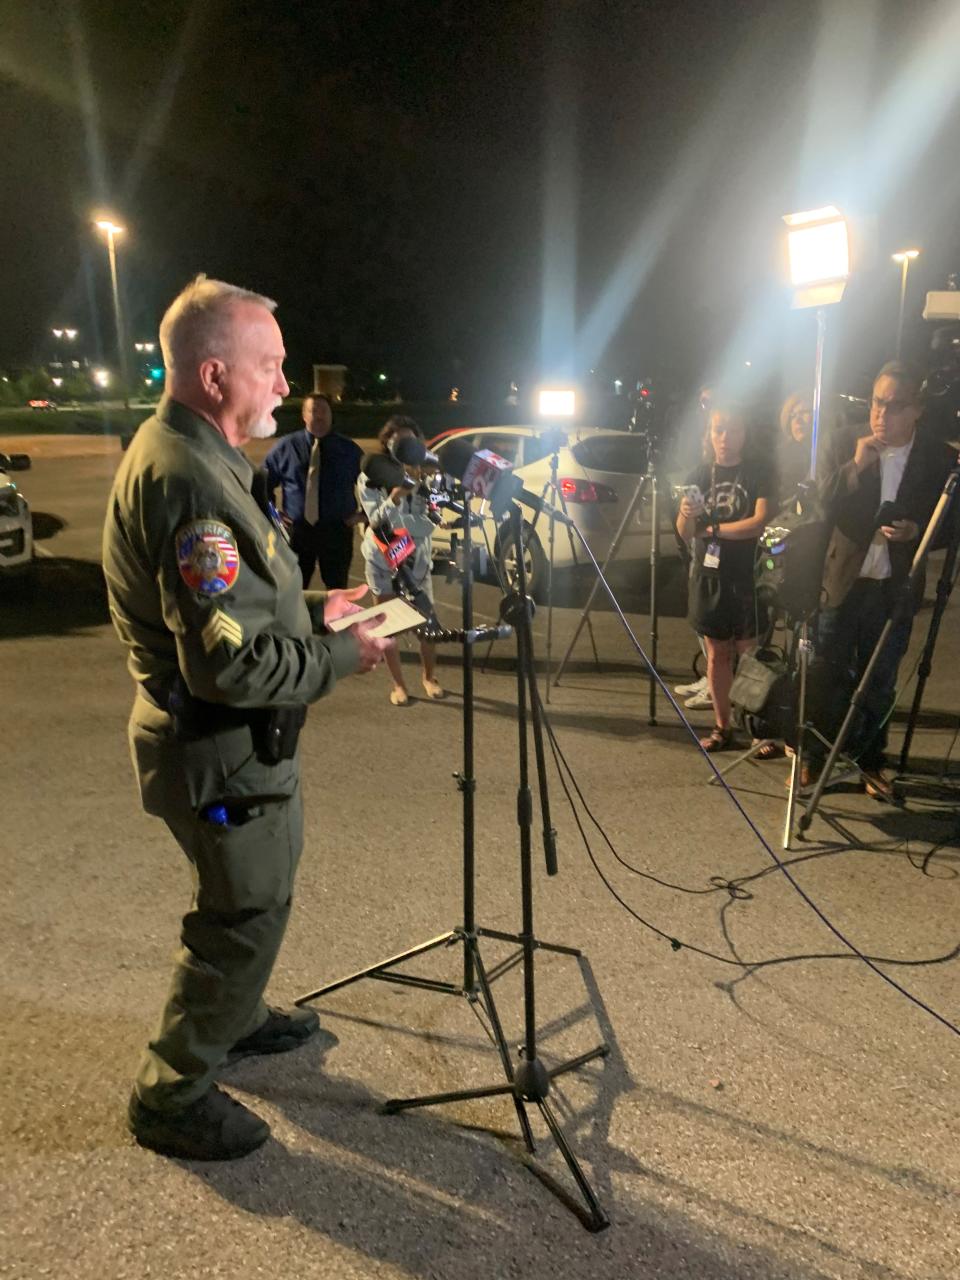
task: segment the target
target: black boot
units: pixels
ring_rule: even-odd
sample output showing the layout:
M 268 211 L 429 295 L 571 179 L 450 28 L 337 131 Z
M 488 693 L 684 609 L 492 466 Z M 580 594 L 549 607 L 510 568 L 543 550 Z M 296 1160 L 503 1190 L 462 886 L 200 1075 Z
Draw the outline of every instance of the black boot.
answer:
M 173 1112 L 160 1112 L 144 1105 L 133 1091 L 128 1108 L 128 1127 L 140 1145 L 164 1155 L 193 1160 L 227 1160 L 245 1156 L 265 1143 L 270 1131 L 268 1124 L 214 1084 L 201 1098 L 184 1109 Z
M 231 1063 L 248 1056 L 285 1052 L 299 1047 L 316 1034 L 320 1027 L 319 1017 L 313 1009 L 295 1008 L 289 1012 L 269 1007 L 267 1021 L 253 1033 L 236 1042 L 226 1055 L 226 1062 Z

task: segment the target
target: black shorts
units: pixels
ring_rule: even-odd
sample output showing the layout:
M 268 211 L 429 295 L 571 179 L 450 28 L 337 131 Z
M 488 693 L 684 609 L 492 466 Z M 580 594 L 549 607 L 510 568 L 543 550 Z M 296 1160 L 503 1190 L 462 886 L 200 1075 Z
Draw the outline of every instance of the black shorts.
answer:
M 702 570 L 691 578 L 688 620 L 699 636 L 720 640 L 752 638 L 765 630 L 767 623 L 767 611 L 757 596 L 752 579 L 724 579 L 718 572 Z

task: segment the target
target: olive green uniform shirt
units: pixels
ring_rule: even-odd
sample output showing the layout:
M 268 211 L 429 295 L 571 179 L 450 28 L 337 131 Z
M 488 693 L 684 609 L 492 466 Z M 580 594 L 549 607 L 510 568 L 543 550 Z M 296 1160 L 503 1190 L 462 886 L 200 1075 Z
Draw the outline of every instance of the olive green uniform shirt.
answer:
M 192 696 L 241 709 L 311 703 L 330 691 L 338 677 L 353 672 L 359 663 L 356 641 L 346 633 L 322 634 L 322 594 L 304 594 L 297 560 L 282 534 L 253 497 L 254 470 L 248 460 L 211 425 L 166 395 L 153 415 L 138 430 L 117 471 L 104 528 L 103 560 L 113 624 L 128 650 L 128 668 L 140 686 L 167 688 L 179 670 Z

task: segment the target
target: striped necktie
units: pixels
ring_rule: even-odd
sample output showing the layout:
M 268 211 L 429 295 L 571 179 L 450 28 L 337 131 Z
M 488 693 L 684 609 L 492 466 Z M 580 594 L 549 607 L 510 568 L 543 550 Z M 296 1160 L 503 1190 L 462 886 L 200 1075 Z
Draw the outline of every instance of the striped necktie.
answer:
M 314 439 L 310 454 L 306 482 L 304 518 L 310 524 L 316 524 L 319 519 L 319 477 L 321 460 L 319 439 Z

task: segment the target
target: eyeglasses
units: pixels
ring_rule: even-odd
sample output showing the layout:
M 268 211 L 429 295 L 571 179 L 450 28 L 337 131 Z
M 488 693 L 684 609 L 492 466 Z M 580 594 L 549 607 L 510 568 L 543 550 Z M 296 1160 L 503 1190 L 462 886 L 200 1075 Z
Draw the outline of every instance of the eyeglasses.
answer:
M 904 410 L 911 407 L 911 402 L 899 400 L 887 400 L 874 396 L 871 400 L 872 409 L 878 413 L 886 411 L 892 414 L 898 414 Z

